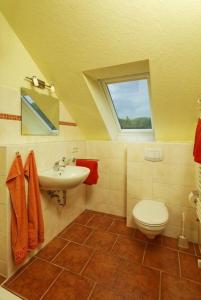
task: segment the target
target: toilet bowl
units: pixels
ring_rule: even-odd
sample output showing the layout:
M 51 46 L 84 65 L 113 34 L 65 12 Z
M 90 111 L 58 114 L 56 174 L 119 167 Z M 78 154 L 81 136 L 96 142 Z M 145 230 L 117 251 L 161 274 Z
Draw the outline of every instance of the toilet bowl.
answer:
M 133 211 L 133 215 L 136 225 L 140 231 L 146 235 L 149 239 L 153 239 L 158 235 L 162 233 L 166 226 L 168 222 L 169 217 L 168 210 L 165 204 L 162 202 L 151 200 L 141 200 L 134 206 Z

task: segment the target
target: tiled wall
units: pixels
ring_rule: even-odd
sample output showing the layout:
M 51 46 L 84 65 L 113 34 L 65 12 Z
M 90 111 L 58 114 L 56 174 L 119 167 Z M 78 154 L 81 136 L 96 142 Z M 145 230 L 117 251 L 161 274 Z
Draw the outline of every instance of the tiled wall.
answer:
M 126 144 L 118 142 L 100 141 L 87 141 L 87 157 L 90 158 L 99 159 L 99 180 L 97 184 L 92 186 L 87 186 L 87 201 L 86 205 L 88 209 L 90 209 L 105 212 L 122 216 L 126 216 L 126 149 Z
M 47 242 L 51 239 L 68 224 L 80 213 L 86 208 L 122 216 L 127 216 L 127 225 L 134 226 L 132 214 L 132 210 L 136 202 L 145 198 L 163 201 L 167 204 L 170 214 L 170 219 L 165 234 L 174 237 L 180 233 L 181 217 L 182 211 L 186 212 L 187 219 L 186 224 L 186 232 L 190 240 L 197 240 L 197 224 L 195 221 L 194 209 L 189 205 L 188 198 L 189 191 L 196 189 L 195 176 L 195 165 L 192 158 L 192 143 L 127 143 L 103 141 L 75 141 L 59 142 L 50 142 L 16 145 L 10 145 L 0 148 L 0 191 L 1 195 L 0 202 L 0 273 L 4 275 L 11 274 L 15 269 L 12 262 L 10 243 L 10 204 L 8 192 L 5 184 L 6 176 L 17 151 L 21 153 L 24 162 L 29 151 L 33 149 L 36 155 L 38 169 L 44 170 L 53 166 L 54 162 L 60 159 L 64 156 L 71 156 L 72 148 L 76 146 L 78 150 L 76 157 L 86 157 L 95 159 L 99 159 L 99 180 L 97 185 L 88 186 L 82 185 L 74 189 L 67 191 L 67 206 L 64 208 L 59 207 L 53 200 L 52 202 L 46 192 L 42 192 L 42 204 L 45 222 L 45 237 Z M 163 149 L 164 157 L 163 161 L 153 163 L 144 160 L 144 150 L 151 147 Z
M 73 147 L 77 147 L 78 151 L 77 156 L 81 157 L 85 157 L 86 148 L 85 147 L 85 142 L 79 141 L 75 141 L 71 142 L 49 142 L 19 145 L 11 145 L 1 149 L 1 159 L 2 161 L 1 166 L 0 187 L 1 191 L 0 210 L 0 273 L 4 275 L 12 274 L 16 267 L 13 264 L 10 243 L 10 204 L 9 195 L 5 184 L 6 176 L 17 151 L 19 151 L 24 162 L 30 150 L 34 150 L 37 162 L 38 170 L 45 170 L 52 167 L 56 161 L 60 159 L 64 156 L 71 157 Z M 78 215 L 85 209 L 85 195 L 86 197 L 85 185 L 81 185 L 73 190 L 67 190 L 67 205 L 64 207 L 60 207 L 53 199 L 52 201 L 45 191 L 41 192 L 42 198 L 42 206 L 45 225 L 45 244 L 49 241 L 65 227 Z M 5 237 L 8 240 L 5 242 Z M 4 168 L 1 168 L 3 164 Z
M 132 214 L 132 210 L 137 201 L 144 199 L 153 199 L 164 202 L 167 204 L 170 216 L 167 228 L 163 234 L 176 237 L 181 233 L 181 217 L 183 210 L 186 214 L 186 233 L 189 239 L 197 241 L 197 224 L 195 214 L 195 210 L 190 205 L 188 199 L 188 195 L 192 190 L 196 189 L 195 166 L 192 156 L 192 143 L 153 143 L 149 144 L 131 144 L 127 146 L 127 224 L 130 226 L 134 226 Z M 151 162 L 144 160 L 144 152 L 145 148 L 159 148 L 163 150 L 164 158 L 162 162 Z
M 196 189 L 195 174 L 195 166 L 192 156 L 192 143 L 126 143 L 98 141 L 87 141 L 87 154 L 88 158 L 99 158 L 99 181 L 97 185 L 87 187 L 87 208 L 119 215 L 123 216 L 127 216 L 127 224 L 130 226 L 135 226 L 132 215 L 133 208 L 137 201 L 146 198 L 166 202 L 170 215 L 169 223 L 164 234 L 175 237 L 180 233 L 181 227 L 181 215 L 183 211 L 186 213 L 186 233 L 189 239 L 197 241 L 197 223 L 195 219 L 194 209 L 189 204 L 188 199 L 188 195 L 192 190 Z M 144 150 L 151 147 L 155 148 L 159 148 L 163 150 L 163 161 L 152 163 L 144 160 Z
M 4 147 L 0 147 L 0 167 L 1 165 L 0 172 L 0 274 L 5 275 L 7 274 L 7 263 L 8 253 L 7 248 L 8 238 L 7 234 L 8 222 L 8 218 L 7 214 L 8 208 L 8 194 L 5 183 L 7 174 L 6 165 L 6 148 Z

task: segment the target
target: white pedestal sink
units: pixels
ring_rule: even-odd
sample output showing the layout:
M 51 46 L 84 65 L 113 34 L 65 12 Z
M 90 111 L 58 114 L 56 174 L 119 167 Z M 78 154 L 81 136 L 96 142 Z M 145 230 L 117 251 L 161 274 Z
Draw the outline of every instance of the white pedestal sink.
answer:
M 67 166 L 62 169 L 63 170 L 56 171 L 52 169 L 47 170 L 45 171 L 39 172 L 38 177 L 39 175 L 39 181 L 41 189 L 46 190 L 65 190 L 73 188 L 79 185 L 84 182 L 84 181 L 88 176 L 91 170 L 85 167 L 77 166 Z

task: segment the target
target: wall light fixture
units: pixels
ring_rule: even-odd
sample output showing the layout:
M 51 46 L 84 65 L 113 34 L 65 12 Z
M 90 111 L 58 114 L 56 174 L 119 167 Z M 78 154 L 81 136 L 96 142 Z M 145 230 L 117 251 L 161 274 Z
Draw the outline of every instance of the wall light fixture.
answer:
M 33 77 L 25 77 L 25 79 L 31 82 L 33 86 L 43 89 L 46 88 L 50 89 L 51 92 L 55 92 L 55 88 L 53 84 L 49 85 L 47 84 L 43 81 L 39 79 L 35 76 L 31 76 Z

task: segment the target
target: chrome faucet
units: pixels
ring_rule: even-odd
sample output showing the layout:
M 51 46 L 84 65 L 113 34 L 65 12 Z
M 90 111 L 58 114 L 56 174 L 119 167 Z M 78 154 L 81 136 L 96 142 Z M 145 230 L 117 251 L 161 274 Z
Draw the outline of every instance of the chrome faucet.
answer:
M 70 161 L 72 160 L 65 158 L 67 157 L 63 157 L 61 161 L 61 165 L 64 167 L 69 164 L 70 164 Z
M 74 163 L 76 159 L 73 157 L 69 158 L 63 157 L 61 162 L 61 166 L 65 166 L 64 167 L 71 164 L 72 163 Z
M 56 161 L 53 167 L 54 172 L 55 171 L 59 171 L 60 169 L 60 162 L 58 161 Z
M 73 157 L 69 158 L 69 159 L 65 157 L 63 157 L 60 161 L 56 161 L 53 167 L 54 172 L 55 171 L 59 171 L 63 170 L 66 166 L 72 164 L 70 163 L 74 163 L 76 159 Z

